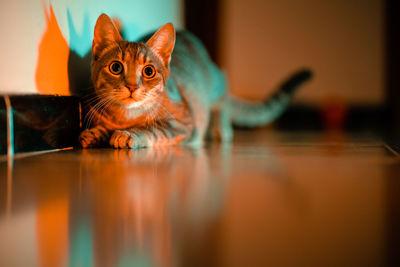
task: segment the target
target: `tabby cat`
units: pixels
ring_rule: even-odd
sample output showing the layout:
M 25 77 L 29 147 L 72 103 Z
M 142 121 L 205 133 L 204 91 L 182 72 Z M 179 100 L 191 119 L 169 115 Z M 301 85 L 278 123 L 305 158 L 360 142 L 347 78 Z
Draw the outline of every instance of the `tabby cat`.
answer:
M 287 106 L 296 88 L 311 77 L 311 72 L 307 70 L 300 71 L 283 84 L 277 92 L 265 102 L 255 103 L 236 99 L 227 93 L 225 77 L 211 60 L 205 48 L 197 38 L 187 31 L 176 32 L 172 24 L 165 24 L 146 41 L 130 42 L 123 40 L 117 28 L 107 15 L 101 14 L 96 23 L 92 48 L 92 63 L 91 70 L 94 89 L 94 94 L 86 103 L 88 108 L 87 121 L 90 127 L 80 134 L 80 143 L 83 148 L 101 146 L 107 144 L 115 148 L 134 148 L 184 144 L 200 146 L 207 135 L 225 141 L 231 141 L 233 136 L 232 123 L 239 126 L 250 127 L 265 125 L 279 116 Z

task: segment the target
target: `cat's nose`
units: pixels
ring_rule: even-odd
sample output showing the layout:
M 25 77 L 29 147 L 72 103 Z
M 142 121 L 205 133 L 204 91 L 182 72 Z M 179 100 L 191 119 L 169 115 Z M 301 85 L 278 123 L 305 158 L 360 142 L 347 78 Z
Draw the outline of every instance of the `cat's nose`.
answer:
M 126 87 L 130 90 L 128 91 L 133 92 L 138 89 L 138 86 L 133 84 L 126 84 Z

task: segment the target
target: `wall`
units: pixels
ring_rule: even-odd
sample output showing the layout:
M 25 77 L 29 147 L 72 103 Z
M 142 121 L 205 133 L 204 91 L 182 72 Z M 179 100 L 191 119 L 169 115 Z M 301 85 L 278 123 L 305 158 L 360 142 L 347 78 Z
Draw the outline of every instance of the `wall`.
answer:
M 332 100 L 354 104 L 376 104 L 384 101 L 384 59 L 383 0 L 256 0 L 222 0 L 220 61 L 227 72 L 230 82 L 231 90 L 237 95 L 251 99 L 259 99 L 271 94 L 274 88 L 291 72 L 304 66 L 312 67 L 316 78 L 298 93 L 296 100 L 314 104 Z
M 28 93 L 53 94 L 68 95 L 81 85 L 81 80 L 88 80 L 88 64 L 90 60 L 89 52 L 93 36 L 93 30 L 97 17 L 103 12 L 113 17 L 117 17 L 121 20 L 127 39 L 134 40 L 141 35 L 158 27 L 168 22 L 172 22 L 179 28 L 183 26 L 182 5 L 180 0 L 122 0 L 118 1 L 96 0 L 17 0 L 1 0 L 0 5 L 0 32 L 2 36 L 2 42 L 0 42 L 0 57 L 2 61 L 0 69 L 0 93 L 11 93 L 15 94 Z

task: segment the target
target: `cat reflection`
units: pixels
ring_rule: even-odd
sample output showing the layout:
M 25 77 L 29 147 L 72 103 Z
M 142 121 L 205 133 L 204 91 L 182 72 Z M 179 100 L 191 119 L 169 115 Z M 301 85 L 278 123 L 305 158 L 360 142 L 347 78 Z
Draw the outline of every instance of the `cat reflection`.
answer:
M 117 266 L 127 264 L 131 265 L 140 264 L 161 266 L 182 265 L 178 261 L 178 256 L 185 242 L 193 236 L 197 236 L 213 222 L 216 212 L 219 208 L 225 186 L 223 175 L 214 178 L 209 175 L 208 158 L 203 150 L 189 150 L 182 148 L 170 148 L 166 150 L 115 150 L 109 153 L 102 153 L 102 150 L 83 150 L 82 176 L 83 186 L 82 196 L 87 197 L 91 205 L 88 211 L 92 214 L 94 262 L 96 266 Z M 179 229 L 179 233 L 185 235 L 180 237 L 175 229 Z M 213 190 L 212 195 L 210 191 L 211 183 Z

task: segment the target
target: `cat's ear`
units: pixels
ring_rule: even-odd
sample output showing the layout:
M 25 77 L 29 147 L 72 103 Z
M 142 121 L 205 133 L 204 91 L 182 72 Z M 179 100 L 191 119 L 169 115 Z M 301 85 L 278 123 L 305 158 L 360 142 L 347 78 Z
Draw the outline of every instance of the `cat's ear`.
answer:
M 175 31 L 174 26 L 170 23 L 168 23 L 161 27 L 147 42 L 147 43 L 162 59 L 166 67 L 167 66 L 168 67 L 171 57 L 172 52 L 175 44 Z
M 118 30 L 110 18 L 105 14 L 101 14 L 97 20 L 94 31 L 94 37 L 93 41 L 92 48 L 93 55 L 97 56 L 99 52 L 106 47 L 111 44 L 120 41 L 122 41 L 122 38 Z

